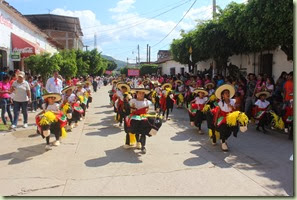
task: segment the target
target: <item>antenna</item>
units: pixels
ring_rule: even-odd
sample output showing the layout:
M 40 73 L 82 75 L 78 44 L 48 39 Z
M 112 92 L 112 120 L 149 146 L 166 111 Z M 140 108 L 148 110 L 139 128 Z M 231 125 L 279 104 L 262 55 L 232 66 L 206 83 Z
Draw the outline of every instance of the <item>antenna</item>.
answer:
M 95 32 L 94 37 L 94 48 L 97 49 L 97 34 Z

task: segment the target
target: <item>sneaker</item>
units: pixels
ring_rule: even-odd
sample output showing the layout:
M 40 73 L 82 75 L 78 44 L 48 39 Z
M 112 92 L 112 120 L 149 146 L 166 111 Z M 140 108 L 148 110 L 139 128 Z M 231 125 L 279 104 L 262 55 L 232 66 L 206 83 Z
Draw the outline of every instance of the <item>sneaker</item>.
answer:
M 78 123 L 75 123 L 74 127 L 78 127 Z
M 33 110 L 32 113 L 35 113 L 37 111 Z
M 53 149 L 49 146 L 51 145 L 46 145 L 45 148 L 46 151 L 52 150 Z
M 191 122 L 190 124 L 193 128 L 195 126 L 194 122 Z
M 53 144 L 53 146 L 59 146 L 60 145 L 60 141 L 55 141 Z
M 204 134 L 201 129 L 200 131 L 199 129 L 198 133 L 201 135 L 203 135 Z
M 27 128 L 28 126 L 28 124 L 26 122 L 23 126 L 23 128 Z
M 11 125 L 11 129 L 16 129 L 16 126 L 15 125 Z
M 133 148 L 129 145 L 126 144 L 124 145 L 123 146 L 124 149 L 128 149 Z
M 73 129 L 74 128 L 74 124 L 71 124 L 70 128 Z
M 285 128 L 284 132 L 285 130 L 285 134 L 286 133 L 290 132 L 288 130 L 288 128 Z
M 146 154 L 146 148 L 144 147 L 142 147 L 141 152 L 142 154 Z
M 226 143 L 222 143 L 222 146 L 221 147 L 223 151 L 228 151 L 228 147 Z
M 139 142 L 137 142 L 136 147 L 137 149 L 141 149 L 141 143 Z

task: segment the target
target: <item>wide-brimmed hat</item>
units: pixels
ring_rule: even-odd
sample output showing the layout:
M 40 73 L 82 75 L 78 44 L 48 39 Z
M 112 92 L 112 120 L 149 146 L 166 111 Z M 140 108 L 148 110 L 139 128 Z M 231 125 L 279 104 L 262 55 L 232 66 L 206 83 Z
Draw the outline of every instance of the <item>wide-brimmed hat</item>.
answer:
M 49 93 L 45 94 L 42 96 L 44 100 L 51 97 L 54 97 L 56 102 L 60 101 L 62 98 L 62 96 L 60 94 L 56 93 Z
M 78 82 L 76 83 L 76 87 L 83 87 L 85 84 L 86 83 Z
M 149 89 L 141 88 L 133 88 L 132 90 L 131 88 L 131 93 L 142 92 L 144 92 L 146 95 L 150 93 L 151 91 Z
M 86 85 L 87 84 L 91 85 L 92 83 L 89 81 L 85 81 L 84 84 Z
M 225 84 L 216 89 L 215 94 L 215 96 L 219 99 L 221 99 L 221 95 L 224 90 L 228 90 L 230 93 L 230 98 L 234 97 L 235 93 L 235 89 L 233 85 L 229 84 Z
M 112 84 L 116 84 L 120 81 L 116 80 L 112 80 L 111 84 L 112 82 Z
M 152 81 L 148 80 L 144 80 L 142 83 L 143 85 L 148 84 Z
M 158 82 L 160 81 L 152 81 L 152 84 L 155 85 L 162 85 Z
M 200 93 L 200 92 L 205 94 L 205 96 L 208 96 L 208 92 L 203 88 L 198 88 L 194 90 L 193 93 L 198 93 L 196 94 Z
M 262 95 L 266 95 L 266 98 L 270 97 L 272 95 L 267 91 L 263 91 L 256 93 L 255 97 L 256 96 L 258 98 Z
M 178 84 L 178 83 L 183 84 L 183 81 L 179 80 L 176 80 L 175 83 Z
M 126 83 L 122 82 L 118 82 L 120 83 L 117 83 L 116 87 L 121 90 L 121 89 L 123 86 L 127 88 L 127 92 L 130 92 L 131 91 L 131 87 Z
M 61 91 L 63 94 L 67 92 L 69 90 L 70 90 L 74 91 L 76 88 L 76 86 L 68 86 L 66 87 Z
M 214 83 L 210 82 L 206 84 L 205 83 L 205 88 L 206 88 L 210 85 L 212 85 L 213 88 L 215 86 Z
M 166 83 L 161 86 L 164 91 L 165 87 L 170 87 L 168 88 L 172 89 L 172 85 L 170 83 Z

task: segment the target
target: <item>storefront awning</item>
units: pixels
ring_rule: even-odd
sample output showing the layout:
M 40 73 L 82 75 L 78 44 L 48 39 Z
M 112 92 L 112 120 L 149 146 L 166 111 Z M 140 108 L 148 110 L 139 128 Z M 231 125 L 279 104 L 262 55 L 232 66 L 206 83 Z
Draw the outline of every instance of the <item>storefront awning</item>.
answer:
M 39 53 L 39 46 L 27 40 L 16 35 L 12 33 L 11 32 L 12 47 L 12 51 L 15 52 L 19 52 L 21 53 L 21 57 L 24 58 L 28 57 L 35 54 Z

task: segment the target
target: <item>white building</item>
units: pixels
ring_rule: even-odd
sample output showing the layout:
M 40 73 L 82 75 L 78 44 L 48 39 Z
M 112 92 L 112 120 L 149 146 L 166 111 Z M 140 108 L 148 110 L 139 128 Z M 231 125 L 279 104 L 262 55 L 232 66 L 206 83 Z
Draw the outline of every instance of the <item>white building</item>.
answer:
M 158 53 L 158 60 L 156 61 L 156 65 L 157 63 L 161 69 L 161 74 L 164 75 L 164 74 L 169 75 L 183 74 L 187 72 L 188 72 L 188 65 L 185 65 L 178 62 L 174 61 L 171 55 L 170 51 L 166 50 L 160 50 Z
M 237 66 L 248 74 L 251 73 L 257 74 L 262 73 L 266 74 L 265 73 L 269 76 L 272 76 L 276 81 L 284 70 L 286 72 L 288 73 L 292 71 L 293 71 L 293 65 L 294 65 L 292 60 L 287 61 L 287 55 L 279 48 L 273 51 L 265 51 L 261 53 L 257 53 L 253 54 L 253 53 L 246 55 L 234 55 L 230 57 L 229 58 L 229 63 L 227 64 L 232 64 Z M 208 60 L 206 61 L 197 63 L 197 70 L 202 71 L 205 69 L 209 69 L 210 65 L 213 61 L 214 60 Z
M 50 40 L 48 36 L 24 17 L 21 13 L 4 1 L 0 0 L 0 51 L 0 68 L 5 67 L 9 67 L 10 70 L 17 69 L 25 70 L 24 67 L 24 59 L 32 55 L 38 54 L 42 52 L 54 53 L 58 51 L 54 43 L 49 41 Z

